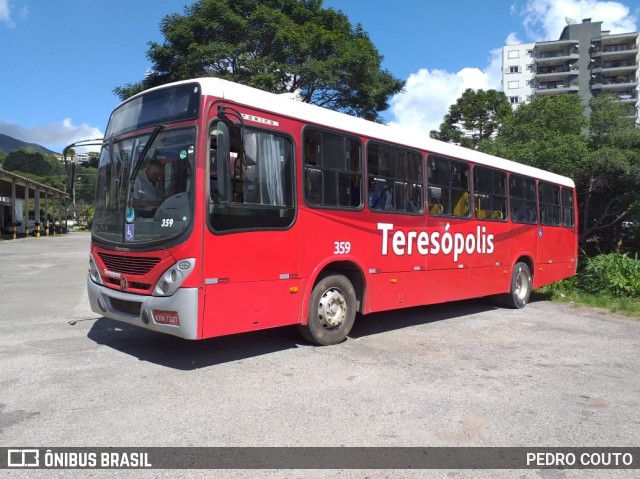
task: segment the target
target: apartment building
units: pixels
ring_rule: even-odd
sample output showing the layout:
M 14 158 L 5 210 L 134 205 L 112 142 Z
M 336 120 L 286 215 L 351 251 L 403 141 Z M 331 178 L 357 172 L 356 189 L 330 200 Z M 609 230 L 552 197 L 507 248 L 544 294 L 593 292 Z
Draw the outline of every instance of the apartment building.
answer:
M 73 156 L 67 156 L 65 161 L 69 162 L 70 161 L 74 163 L 85 164 L 89 162 L 91 158 L 89 154 L 87 153 L 77 153 Z M 64 163 L 65 160 L 62 155 L 56 155 L 56 159 L 61 162 Z
M 580 23 L 568 24 L 557 41 L 553 41 L 503 46 L 503 68 L 502 83 L 504 92 L 514 107 L 521 103 L 525 103 L 536 97 L 566 93 L 577 93 L 587 105 L 592 97 L 604 93 L 616 94 L 623 102 L 633 104 L 640 114 L 640 105 L 638 94 L 640 75 L 639 32 L 612 34 L 602 30 L 602 22 L 593 22 L 589 19 L 585 19 Z

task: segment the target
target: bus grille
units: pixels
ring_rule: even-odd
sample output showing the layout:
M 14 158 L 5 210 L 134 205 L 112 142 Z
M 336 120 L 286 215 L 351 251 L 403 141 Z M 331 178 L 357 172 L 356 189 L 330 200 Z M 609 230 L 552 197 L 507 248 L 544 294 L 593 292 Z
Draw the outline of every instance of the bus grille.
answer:
M 154 257 L 135 257 L 115 255 L 101 252 L 99 252 L 98 255 L 108 269 L 112 271 L 125 274 L 144 275 L 150 271 L 160 262 L 160 258 Z

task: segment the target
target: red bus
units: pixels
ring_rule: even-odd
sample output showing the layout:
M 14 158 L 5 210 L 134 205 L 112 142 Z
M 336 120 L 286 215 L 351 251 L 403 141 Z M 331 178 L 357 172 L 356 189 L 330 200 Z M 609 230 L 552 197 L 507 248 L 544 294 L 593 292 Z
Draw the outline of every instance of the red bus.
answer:
M 307 339 L 321 345 L 340 343 L 349 334 L 357 312 L 362 314 L 485 296 L 499 297 L 509 307 L 524 308 L 532 289 L 575 275 L 577 260 L 577 220 L 574 182 L 569 178 L 470 150 L 216 78 L 204 78 L 170 84 L 140 93 L 118 106 L 111 115 L 100 154 L 88 284 L 91 310 L 115 320 L 192 340 L 296 324 Z

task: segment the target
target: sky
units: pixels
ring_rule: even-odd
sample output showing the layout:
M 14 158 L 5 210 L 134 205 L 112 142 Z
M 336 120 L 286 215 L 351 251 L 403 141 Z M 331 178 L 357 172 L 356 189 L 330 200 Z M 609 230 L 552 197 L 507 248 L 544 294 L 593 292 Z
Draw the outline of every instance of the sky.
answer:
M 189 0 L 0 0 L 0 132 L 27 142 L 37 143 L 58 152 L 74 141 L 102 136 L 111 112 L 120 102 L 112 89 L 142 79 L 151 65 L 146 56 L 149 41 L 163 42 L 159 25 L 164 16 L 175 13 L 182 14 Z M 638 0 L 603 1 L 586 0 L 451 0 L 444 2 L 423 0 L 324 0 L 324 6 L 343 11 L 354 25 L 361 24 L 384 59 L 381 65 L 396 77 L 406 81 L 405 90 L 390 99 L 390 109 L 383 113 L 384 120 L 426 134 L 438 127 L 449 108 L 465 89 L 501 89 L 501 50 L 504 45 L 558 39 L 568 17 L 579 22 L 584 18 L 603 22 L 603 29 L 618 33 L 639 31 L 640 6 Z

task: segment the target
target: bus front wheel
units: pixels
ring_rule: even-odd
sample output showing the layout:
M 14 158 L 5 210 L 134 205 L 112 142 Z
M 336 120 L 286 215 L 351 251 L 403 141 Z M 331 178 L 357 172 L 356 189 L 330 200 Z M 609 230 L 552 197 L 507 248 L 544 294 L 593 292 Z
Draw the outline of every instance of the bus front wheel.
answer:
M 319 282 L 315 285 L 311 294 L 309 305 L 309 311 L 306 325 L 301 325 L 299 329 L 304 338 L 313 343 L 324 346 L 340 343 L 347 337 L 355 321 L 356 307 L 356 294 L 353 286 L 347 277 L 339 274 L 329 274 L 321 278 Z
M 532 288 L 532 281 L 531 272 L 527 264 L 522 262 L 517 262 L 513 269 L 510 292 L 503 297 L 504 303 L 511 308 L 518 309 L 524 308 L 529 300 Z

